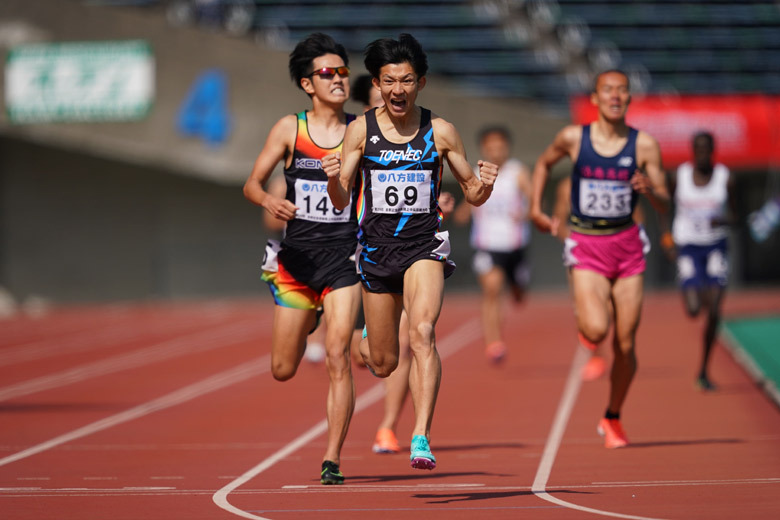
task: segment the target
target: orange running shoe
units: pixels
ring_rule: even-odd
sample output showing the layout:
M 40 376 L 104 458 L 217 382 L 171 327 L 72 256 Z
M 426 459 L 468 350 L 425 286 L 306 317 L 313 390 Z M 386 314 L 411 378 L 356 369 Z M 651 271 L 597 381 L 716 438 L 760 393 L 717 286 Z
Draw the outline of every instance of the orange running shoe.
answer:
M 499 363 L 503 361 L 507 353 L 507 349 L 505 345 L 502 341 L 495 341 L 487 345 L 485 353 L 489 360 L 495 363 Z
M 598 346 L 597 344 L 590 341 L 580 332 L 578 332 L 578 339 L 581 345 L 587 349 L 593 352 L 595 352 Z
M 605 438 L 605 447 L 611 449 L 624 447 L 629 445 L 629 442 L 621 424 L 619 419 L 612 419 L 602 418 L 599 423 L 597 429 L 598 433 Z
M 581 376 L 583 381 L 593 381 L 600 378 L 606 372 L 606 362 L 601 356 L 593 355 L 582 368 Z
M 397 439 L 393 431 L 388 428 L 382 428 L 377 431 L 374 445 L 372 449 L 374 453 L 381 454 L 389 454 L 398 453 L 400 449 Z

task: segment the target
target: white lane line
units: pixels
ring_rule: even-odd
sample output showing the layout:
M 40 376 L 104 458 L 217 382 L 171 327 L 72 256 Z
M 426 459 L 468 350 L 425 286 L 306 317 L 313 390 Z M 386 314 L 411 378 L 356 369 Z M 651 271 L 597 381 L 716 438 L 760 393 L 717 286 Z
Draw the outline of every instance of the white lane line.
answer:
M 2 349 L 0 353 L 0 366 L 22 363 L 57 356 L 64 356 L 94 350 L 100 350 L 162 333 L 183 333 L 187 331 L 192 331 L 192 324 L 197 323 L 201 326 L 210 325 L 217 317 L 203 316 L 187 317 L 183 316 L 170 320 L 163 320 L 139 327 L 136 323 L 127 321 L 123 322 L 107 324 L 98 329 L 93 328 L 79 331 L 71 337 L 64 337 L 59 334 L 51 334 L 47 337 L 33 342 Z
M 564 433 L 574 405 L 577 399 L 581 383 L 581 371 L 590 354 L 586 349 L 577 345 L 572 363 L 556 413 L 531 490 L 537 497 L 552 503 L 571 509 L 603 516 L 636 520 L 661 520 L 653 518 L 624 514 L 590 508 L 562 500 L 547 493 L 546 487 Z
M 780 483 L 780 478 L 771 477 L 765 478 L 726 479 L 707 479 L 685 480 L 640 481 L 612 482 L 592 482 L 590 487 L 596 487 L 603 486 L 612 487 L 635 486 L 658 486 L 681 485 L 708 485 L 731 484 L 773 483 Z
M 278 462 L 296 451 L 327 431 L 327 419 L 321 421 L 297 438 L 216 492 L 212 497 L 215 504 L 221 508 L 240 517 L 258 520 L 269 520 L 265 518 L 237 508 L 229 502 L 228 497 L 233 491 L 240 487 Z M 467 322 L 436 343 L 442 360 L 458 351 L 480 336 L 479 320 L 475 318 Z M 357 399 L 353 417 L 359 412 L 382 399 L 385 393 L 383 382 L 379 382 L 364 393 Z
M 270 353 L 260 358 L 254 359 L 200 381 L 148 402 L 95 422 L 19 452 L 0 459 L 0 467 L 31 456 L 72 441 L 167 408 L 175 406 L 220 389 L 230 386 L 266 372 L 270 370 Z
M 432 492 L 442 492 L 462 490 L 477 490 L 484 492 L 530 491 L 532 486 L 486 486 L 482 484 L 435 484 L 414 486 L 410 485 L 364 485 L 347 484 L 337 487 L 327 487 L 319 485 L 290 485 L 272 489 L 257 489 L 245 488 L 233 491 L 233 495 L 251 496 L 278 495 L 325 494 L 332 495 L 336 493 L 348 495 L 353 494 L 387 493 Z M 51 496 L 143 496 L 186 495 L 190 496 L 203 495 L 213 496 L 215 491 L 206 489 L 185 489 L 173 487 L 127 487 L 118 488 L 72 488 L 12 487 L 0 487 L 0 496 L 28 497 Z M 585 490 L 611 488 L 636 487 L 655 487 L 689 485 L 696 486 L 731 485 L 740 484 L 754 486 L 758 484 L 776 485 L 780 484 L 780 479 L 757 479 L 738 479 L 734 482 L 718 481 L 704 481 L 681 484 L 677 481 L 668 481 L 668 483 L 646 484 L 637 486 L 619 485 L 614 486 L 592 485 L 560 485 L 561 489 L 581 489 Z
M 209 331 L 199 331 L 127 353 L 79 366 L 60 372 L 17 383 L 0 389 L 0 401 L 6 400 L 67 385 L 112 373 L 168 360 L 185 355 L 216 349 L 256 337 L 259 323 L 254 320 L 250 322 L 217 327 Z

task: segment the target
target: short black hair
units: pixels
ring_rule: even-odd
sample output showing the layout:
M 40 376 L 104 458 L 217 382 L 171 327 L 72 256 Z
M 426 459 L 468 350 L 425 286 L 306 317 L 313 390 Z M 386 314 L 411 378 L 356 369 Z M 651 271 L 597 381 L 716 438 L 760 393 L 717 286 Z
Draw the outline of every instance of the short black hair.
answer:
M 367 107 L 370 103 L 370 93 L 373 86 L 371 74 L 363 74 L 357 77 L 356 77 L 351 86 L 351 98 Z
M 308 76 L 312 71 L 312 63 L 315 58 L 327 54 L 335 54 L 339 56 L 343 59 L 345 65 L 348 65 L 348 56 L 345 47 L 338 43 L 329 35 L 322 33 L 313 33 L 299 42 L 289 56 L 289 72 L 292 80 L 299 88 L 304 89 L 301 85 L 301 79 Z
M 594 78 L 592 91 L 596 92 L 599 79 L 604 75 L 611 73 L 617 73 L 622 75 L 626 78 L 628 87 L 630 92 L 630 79 L 628 75 L 625 71 L 615 68 L 605 70 L 598 73 Z
M 398 64 L 407 62 L 411 65 L 419 79 L 425 76 L 428 70 L 427 57 L 420 43 L 411 35 L 407 33 L 402 33 L 398 40 L 387 38 L 378 39 L 369 44 L 366 48 L 364 56 L 364 65 L 373 78 L 379 78 L 381 68 L 388 64 Z
M 482 128 L 477 135 L 478 135 L 478 143 L 482 143 L 482 142 L 488 135 L 493 134 L 498 134 L 501 136 L 510 144 L 512 143 L 512 138 L 511 133 L 507 127 L 502 125 L 491 125 Z

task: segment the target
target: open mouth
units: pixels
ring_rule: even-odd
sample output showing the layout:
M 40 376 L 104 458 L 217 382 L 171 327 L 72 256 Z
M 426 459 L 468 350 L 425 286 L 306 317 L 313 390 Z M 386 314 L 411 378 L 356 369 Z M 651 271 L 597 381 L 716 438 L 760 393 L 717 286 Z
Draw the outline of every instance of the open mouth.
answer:
M 402 111 L 406 108 L 407 104 L 406 100 L 404 99 L 390 99 L 390 104 L 393 109 L 397 111 Z

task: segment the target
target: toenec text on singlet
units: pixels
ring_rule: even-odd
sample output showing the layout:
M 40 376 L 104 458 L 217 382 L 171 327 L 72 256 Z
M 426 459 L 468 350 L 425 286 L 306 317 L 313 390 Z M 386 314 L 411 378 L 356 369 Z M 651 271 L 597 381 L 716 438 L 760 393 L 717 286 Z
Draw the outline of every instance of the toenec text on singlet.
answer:
M 435 146 L 430 110 L 421 108 L 420 127 L 415 137 L 407 143 L 392 143 L 383 136 L 377 123 L 375 109 L 366 112 L 366 138 L 364 155 L 360 167 L 360 177 L 361 189 L 358 195 L 357 212 L 361 236 L 370 243 L 390 242 L 399 240 L 414 241 L 429 239 L 438 231 L 442 217 L 438 204 L 441 181 L 441 161 Z
M 336 209 L 332 204 L 327 192 L 327 176 L 322 168 L 321 160 L 324 156 L 341 150 L 343 142 L 332 148 L 322 148 L 315 143 L 309 134 L 306 110 L 297 114 L 297 135 L 291 165 L 284 170 L 286 185 L 286 199 L 295 204 L 298 209 L 294 219 L 288 221 L 285 233 L 284 244 L 299 247 L 330 247 L 357 241 L 357 220 L 352 201 L 356 199 L 354 191 L 347 207 L 342 210 Z M 347 125 L 356 118 L 353 114 L 347 114 Z
M 611 157 L 601 156 L 593 147 L 590 135 L 590 125 L 584 125 L 582 131 L 581 147 L 571 176 L 571 204 L 570 223 L 574 231 L 587 234 L 612 234 L 628 227 L 633 223 L 632 215 L 638 197 L 629 182 L 637 169 L 636 148 L 637 129 L 630 128 L 626 144 L 619 153 Z

